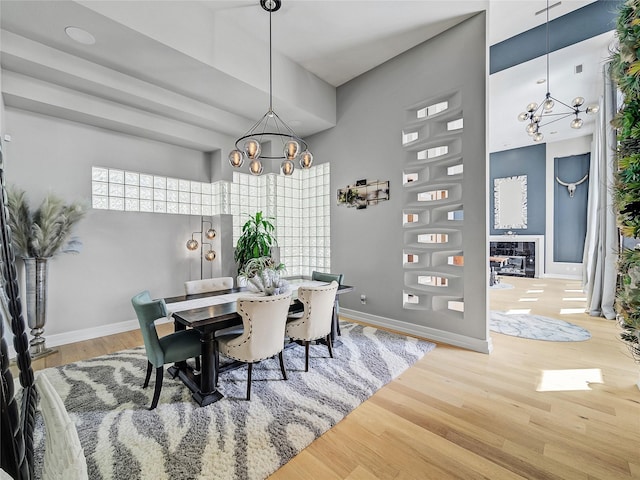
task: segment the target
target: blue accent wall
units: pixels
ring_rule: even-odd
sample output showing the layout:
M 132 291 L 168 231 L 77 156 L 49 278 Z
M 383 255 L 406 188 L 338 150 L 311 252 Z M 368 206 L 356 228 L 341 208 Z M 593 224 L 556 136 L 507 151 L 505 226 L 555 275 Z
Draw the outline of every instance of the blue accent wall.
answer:
M 554 251 L 554 262 L 582 263 L 586 231 L 589 178 L 577 187 L 572 198 L 566 186 L 561 185 L 557 182 L 556 177 L 566 183 L 576 183 L 589 172 L 590 164 L 590 153 L 576 155 L 554 159 Z
M 528 207 L 527 229 L 510 229 L 516 233 L 531 235 L 544 235 L 546 219 L 546 190 L 545 181 L 546 159 L 546 144 L 536 144 L 531 146 L 492 153 L 490 155 L 490 182 L 489 186 L 490 192 L 490 197 L 489 201 L 490 209 L 489 213 L 490 235 L 498 235 L 503 234 L 508 230 L 494 229 L 494 220 L 493 216 L 494 208 L 494 193 L 493 189 L 494 179 L 522 175 L 527 175 L 527 199 Z
M 549 50 L 552 52 L 615 29 L 616 18 L 623 0 L 599 0 L 562 16 L 549 21 Z M 490 47 L 490 74 L 495 73 L 546 54 L 546 23 L 496 44 Z M 549 14 L 553 17 L 553 8 Z

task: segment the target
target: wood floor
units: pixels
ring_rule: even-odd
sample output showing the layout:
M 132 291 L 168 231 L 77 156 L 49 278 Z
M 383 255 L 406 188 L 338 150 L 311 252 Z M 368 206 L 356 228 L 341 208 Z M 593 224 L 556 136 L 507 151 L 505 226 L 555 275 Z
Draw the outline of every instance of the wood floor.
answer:
M 554 279 L 526 279 L 505 276 L 502 281 L 514 285 L 513 290 L 490 290 L 491 308 L 495 310 L 528 309 L 533 313 L 565 320 L 587 328 L 593 336 L 590 341 L 565 343 L 536 341 L 492 333 L 494 349 L 490 356 L 442 344 L 394 381 L 384 387 L 337 425 L 270 477 L 271 480 L 468 479 L 640 479 L 640 391 L 636 385 L 640 371 L 618 338 L 619 329 L 613 322 L 579 313 L 585 303 L 579 282 Z M 139 331 L 61 347 L 57 353 L 34 363 L 36 369 L 58 365 L 142 344 Z M 586 369 L 594 369 L 602 374 L 603 383 L 583 383 L 584 390 L 542 391 L 538 389 L 543 372 L 568 370 L 570 380 Z

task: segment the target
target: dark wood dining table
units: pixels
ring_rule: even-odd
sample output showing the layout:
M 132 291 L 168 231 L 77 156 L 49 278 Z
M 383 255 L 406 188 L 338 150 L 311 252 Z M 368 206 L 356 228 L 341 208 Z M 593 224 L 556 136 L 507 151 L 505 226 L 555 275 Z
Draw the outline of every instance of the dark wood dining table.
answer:
M 218 352 L 215 337 L 217 331 L 228 328 L 242 325 L 242 318 L 237 312 L 237 305 L 236 298 L 245 294 L 252 294 L 249 290 L 243 287 L 201 294 L 186 295 L 164 298 L 168 309 L 173 315 L 175 331 L 192 328 L 200 332 L 202 345 L 201 352 L 201 369 L 198 374 L 184 362 L 177 363 L 168 369 L 169 373 L 173 376 L 178 376 L 192 392 L 192 398 L 201 406 L 205 406 L 219 400 L 224 397 L 215 384 Z M 337 314 L 338 296 L 354 290 L 352 286 L 340 285 L 337 292 L 333 315 L 331 337 L 334 344 L 339 347 L 339 327 Z M 293 295 L 289 313 L 303 312 L 303 305 L 296 298 L 298 284 L 292 283 Z M 303 285 L 325 285 L 325 282 L 303 281 Z M 190 305 L 199 305 L 194 308 L 189 308 Z M 216 298 L 225 295 L 224 299 Z M 231 364 L 231 368 L 239 365 Z

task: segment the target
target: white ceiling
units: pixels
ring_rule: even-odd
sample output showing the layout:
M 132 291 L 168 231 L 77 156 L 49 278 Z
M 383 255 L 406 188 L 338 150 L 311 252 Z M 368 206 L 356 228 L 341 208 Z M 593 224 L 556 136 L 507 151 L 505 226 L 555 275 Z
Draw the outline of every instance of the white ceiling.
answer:
M 179 126 L 187 124 L 204 130 L 194 135 L 205 137 L 207 129 L 238 136 L 266 110 L 268 89 L 268 14 L 261 9 L 258 0 L 156 1 L 25 1 L 1 0 L 3 89 L 7 105 L 73 117 L 66 105 L 47 106 L 45 99 L 27 98 L 21 93 L 29 82 L 45 96 L 45 81 L 114 103 L 120 108 L 133 108 L 170 118 Z M 304 104 L 306 85 L 297 85 L 295 81 L 305 78 L 320 94 L 340 85 L 488 7 L 488 38 L 491 45 L 545 22 L 545 16 L 534 14 L 546 7 L 546 0 L 322 0 L 284 0 L 281 10 L 273 14 L 274 86 L 278 113 L 303 136 L 331 127 L 331 115 L 313 110 L 318 106 Z M 490 76 L 490 149 L 495 151 L 531 143 L 516 117 L 526 104 L 544 98 L 545 87 L 534 83 L 545 74 L 544 59 L 538 59 Z M 550 78 L 554 96 L 568 102 L 578 94 L 590 101 L 597 99 L 597 66 L 601 64 L 610 40 L 608 36 L 552 54 Z M 84 27 L 98 39 L 95 45 L 85 46 L 72 42 L 63 34 L 65 25 Z M 550 12 L 552 19 L 594 1 L 564 0 Z M 570 77 L 566 71 L 578 62 L 585 66 L 582 75 Z M 118 129 L 115 119 L 102 119 L 102 126 Z M 279 83 L 291 73 L 294 80 L 276 92 Z M 565 132 L 559 127 L 555 138 L 588 132 Z M 206 142 L 195 141 L 184 145 L 206 148 Z M 83 122 L 92 115 L 84 111 Z M 40 43 L 54 49 L 41 48 Z

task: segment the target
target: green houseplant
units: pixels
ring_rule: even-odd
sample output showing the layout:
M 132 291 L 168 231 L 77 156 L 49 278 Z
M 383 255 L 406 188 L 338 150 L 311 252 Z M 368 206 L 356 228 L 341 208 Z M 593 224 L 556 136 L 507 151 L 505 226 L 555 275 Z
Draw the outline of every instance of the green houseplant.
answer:
M 613 187 L 618 226 L 622 235 L 628 238 L 640 238 L 640 0 L 628 0 L 621 6 L 617 20 L 616 33 L 618 40 L 618 48 L 612 55 L 610 67 L 612 77 L 623 94 L 623 102 L 612 123 L 617 130 L 618 144 L 616 152 L 617 169 Z M 621 247 L 618 265 L 619 280 L 616 291 L 616 307 L 619 323 L 622 329 L 621 338 L 627 345 L 635 361 L 640 363 L 640 250 Z
M 24 259 L 25 269 L 27 322 L 34 338 L 30 342 L 32 356 L 38 356 L 48 353 L 43 335 L 46 320 L 48 265 L 49 259 L 60 253 L 78 253 L 81 245 L 80 241 L 71 235 L 74 225 L 86 215 L 86 207 L 78 202 L 67 204 L 55 195 L 49 194 L 35 211 L 31 210 L 26 194 L 23 190 L 14 187 L 7 189 L 7 203 L 9 214 L 9 223 L 12 233 L 12 241 L 16 250 L 16 254 Z
M 238 240 L 234 254 L 234 258 L 236 262 L 239 274 L 243 271 L 248 261 L 254 258 L 266 257 L 270 257 L 272 247 L 277 247 L 277 241 L 274 235 L 275 228 L 272 222 L 273 218 L 263 216 L 263 212 L 259 211 L 253 216 L 249 215 L 249 220 L 246 221 L 242 228 L 242 233 Z

